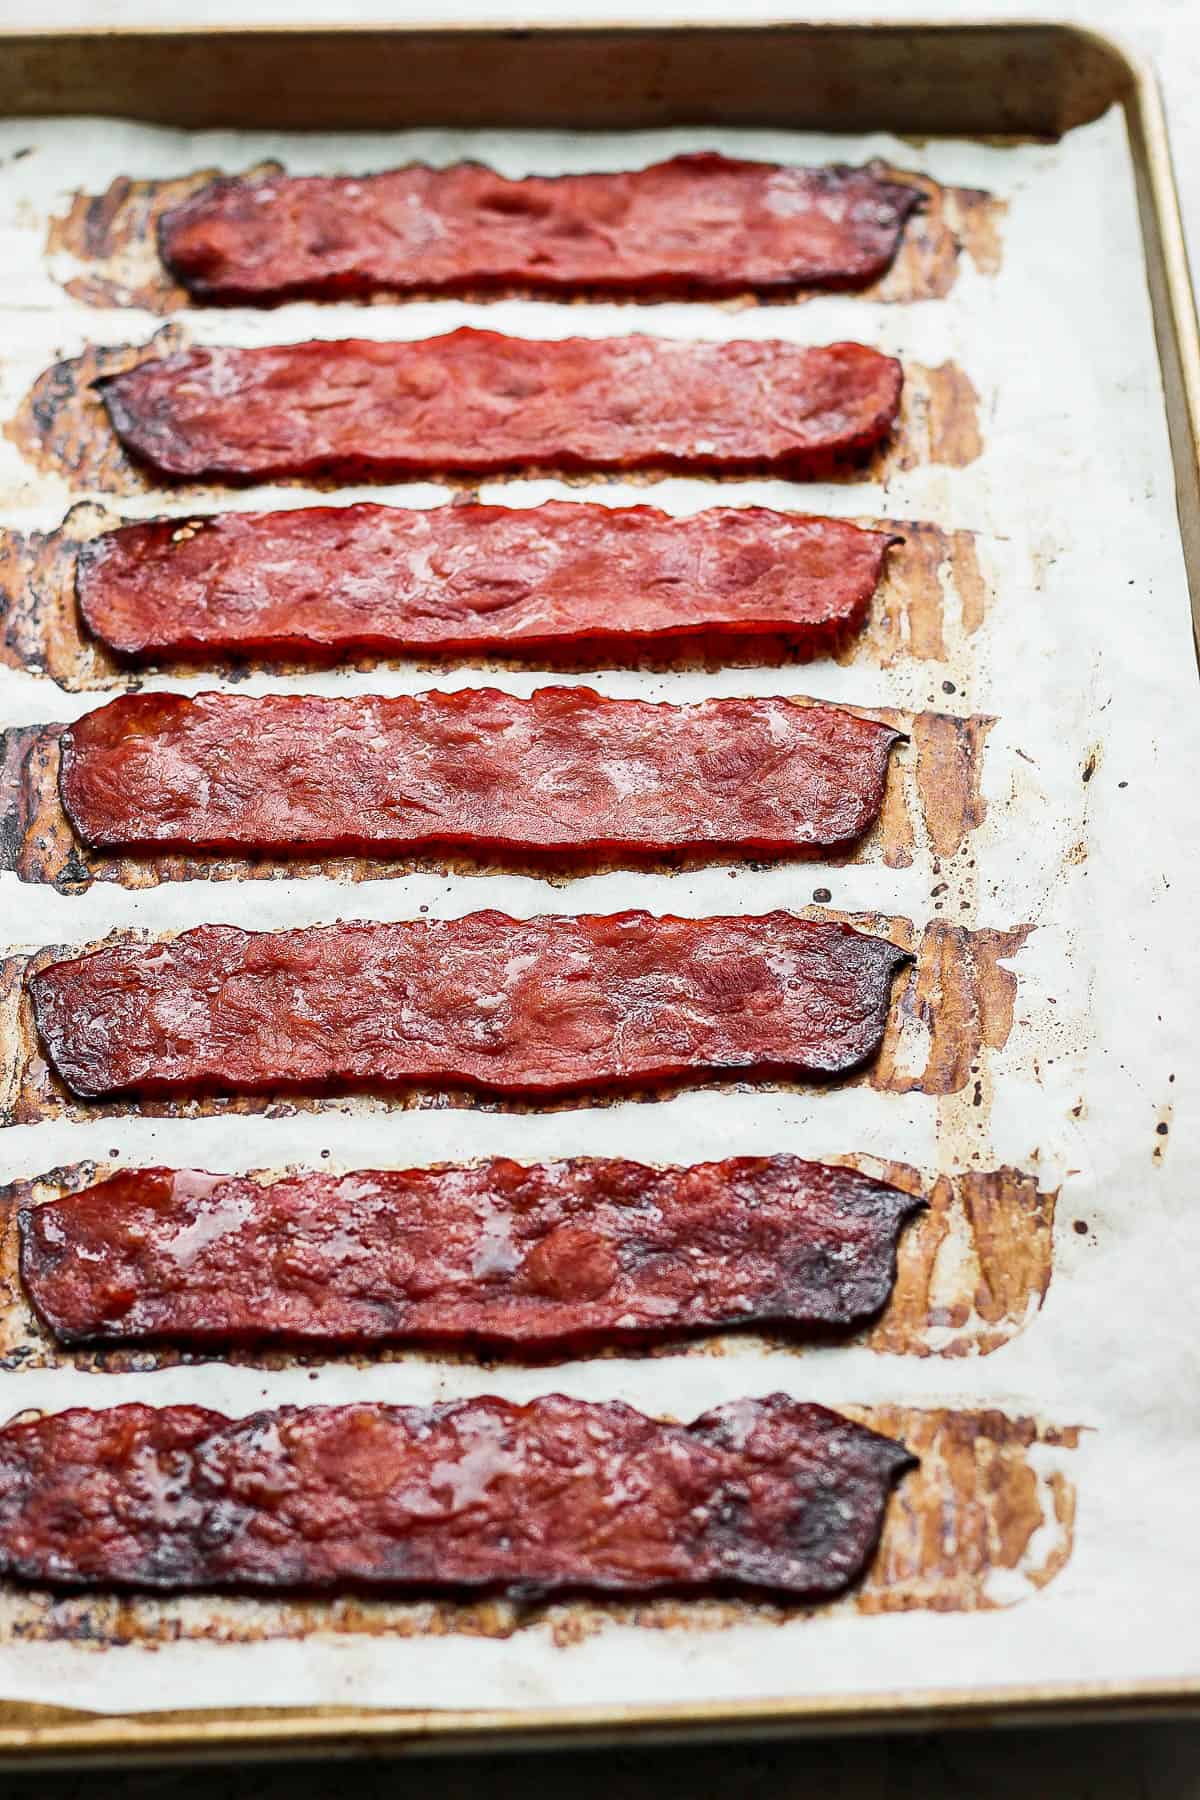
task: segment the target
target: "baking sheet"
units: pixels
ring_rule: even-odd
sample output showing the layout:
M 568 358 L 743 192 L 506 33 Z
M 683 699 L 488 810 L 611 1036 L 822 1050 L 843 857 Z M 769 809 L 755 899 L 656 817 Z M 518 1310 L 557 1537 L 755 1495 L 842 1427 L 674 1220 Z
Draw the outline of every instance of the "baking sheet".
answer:
M 309 1613 L 266 1643 L 252 1641 L 254 1603 L 190 1601 L 161 1608 L 152 1650 L 137 1605 L 103 1613 L 21 1597 L 0 1606 L 0 1693 L 101 1709 L 282 1704 L 487 1707 L 853 1695 L 905 1688 L 1194 1676 L 1192 1500 L 1198 1467 L 1189 1275 L 1200 1249 L 1179 1137 L 1194 1105 L 1190 915 L 1198 846 L 1189 790 L 1197 745 L 1195 669 L 1161 398 L 1123 122 L 1115 113 L 1054 146 L 998 147 L 712 130 L 579 138 L 429 133 L 353 139 L 178 134 L 85 121 L 0 128 L 0 241 L 8 272 L 0 414 L 12 418 L 38 372 L 87 343 L 136 343 L 162 325 L 154 314 L 105 311 L 66 297 L 41 255 L 48 221 L 79 183 L 279 158 L 296 172 L 475 154 L 508 172 L 618 166 L 701 145 L 801 161 L 876 155 L 1006 199 L 1002 269 L 986 274 L 965 257 L 946 297 L 909 306 L 842 295 L 781 307 L 425 303 L 182 315 L 194 341 L 250 343 L 311 335 L 417 336 L 467 322 L 538 335 L 635 329 L 687 336 L 860 337 L 931 369 L 956 365 L 977 393 L 981 453 L 963 466 L 891 459 L 863 483 L 594 483 L 587 496 L 609 503 L 648 498 L 682 512 L 728 497 L 852 516 L 915 518 L 976 533 L 989 604 L 969 630 L 948 582 L 946 654 L 711 672 L 608 671 L 583 677 L 610 694 L 679 699 L 727 693 L 807 693 L 857 704 L 996 714 L 982 769 L 986 815 L 949 859 L 926 843 L 903 869 L 876 863 L 599 875 L 559 887 L 528 876 L 419 872 L 386 882 L 182 882 L 135 893 L 102 883 L 77 896 L 0 877 L 6 943 L 91 942 L 112 928 L 178 929 L 213 918 L 260 926 L 500 907 L 518 914 L 638 905 L 684 913 L 800 906 L 821 888 L 833 907 L 1004 932 L 1036 924 L 1009 965 L 1017 980 L 1011 1029 L 979 1055 L 979 1072 L 943 1093 L 872 1086 L 683 1093 L 663 1101 L 525 1114 L 480 1108 L 356 1106 L 191 1118 L 56 1118 L 0 1132 L 0 1179 L 15 1180 L 79 1160 L 164 1160 L 229 1170 L 297 1163 L 392 1164 L 490 1154 L 622 1153 L 660 1161 L 764 1150 L 897 1157 L 931 1174 L 1012 1165 L 1059 1192 L 1053 1278 L 1021 1332 L 985 1357 L 882 1353 L 866 1344 L 797 1351 L 740 1337 L 685 1355 L 587 1360 L 534 1371 L 406 1356 L 372 1367 L 350 1361 L 268 1368 L 207 1363 L 119 1375 L 61 1366 L 3 1373 L 4 1409 L 190 1398 L 237 1413 L 265 1404 L 371 1397 L 415 1401 L 492 1391 L 518 1398 L 553 1388 L 686 1416 L 734 1395 L 778 1388 L 833 1404 L 957 1410 L 987 1450 L 989 1415 L 1042 1421 L 1024 1456 L 1042 1522 L 1007 1561 L 990 1541 L 964 1543 L 963 1556 L 983 1557 L 983 1610 L 868 1612 L 851 1603 L 803 1614 L 723 1607 L 548 1609 L 491 1634 L 441 1609 Z M 524 694 L 541 679 L 530 671 L 390 668 L 339 675 L 253 677 L 241 690 L 412 691 L 485 679 Z M 0 492 L 7 526 L 48 531 L 82 491 L 0 446 Z M 14 725 L 77 716 L 96 696 L 0 667 L 0 720 Z M 513 505 L 582 488 L 509 481 L 482 490 Z M 300 489 L 243 491 L 222 504 L 303 503 Z M 91 1643 L 48 1638 L 51 1619 L 92 1621 Z M 160 496 L 130 493 L 116 502 L 129 515 L 165 510 Z M 433 504 L 439 490 L 403 486 L 373 496 Z M 154 685 L 189 689 L 213 680 L 154 676 Z M 988 1513 L 987 1533 L 1022 1523 Z

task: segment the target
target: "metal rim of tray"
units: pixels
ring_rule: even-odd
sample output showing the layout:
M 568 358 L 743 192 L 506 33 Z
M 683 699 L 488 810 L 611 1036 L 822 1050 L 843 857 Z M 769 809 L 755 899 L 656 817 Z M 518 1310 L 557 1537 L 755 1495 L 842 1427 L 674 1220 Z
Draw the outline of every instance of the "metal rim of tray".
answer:
M 31 1703 L 0 1701 L 0 1766 L 265 1757 L 574 1747 L 633 1740 L 646 1744 L 749 1736 L 776 1737 L 889 1730 L 1165 1718 L 1200 1713 L 1200 1678 L 899 1690 L 858 1695 L 650 1705 L 461 1710 L 304 1707 L 202 1710 L 109 1715 Z M 986 33 L 1016 43 L 1023 33 L 1055 33 L 1081 55 L 1105 61 L 1115 73 L 1106 104 L 1122 103 L 1130 136 L 1156 340 L 1163 376 L 1180 523 L 1196 627 L 1200 633 L 1200 333 L 1160 91 L 1149 64 L 1108 35 L 1058 20 L 975 20 L 951 23 L 911 18 L 877 24 L 869 19 L 737 27 L 744 32 L 911 33 L 946 44 Z M 735 21 L 643 25 L 623 19 L 543 26 L 440 24 L 432 20 L 388 28 L 370 25 L 253 25 L 253 38 L 276 44 L 302 36 L 406 39 L 416 34 L 542 38 L 658 33 L 718 34 Z M 165 44 L 200 37 L 234 43 L 246 28 L 170 26 L 121 29 L 3 30 L 0 55 L 52 40 L 77 48 L 151 39 Z

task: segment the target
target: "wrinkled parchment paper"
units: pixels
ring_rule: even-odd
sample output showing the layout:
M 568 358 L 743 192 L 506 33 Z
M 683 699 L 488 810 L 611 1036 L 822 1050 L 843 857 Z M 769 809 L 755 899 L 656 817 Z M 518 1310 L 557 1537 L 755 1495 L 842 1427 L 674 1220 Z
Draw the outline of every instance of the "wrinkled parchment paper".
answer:
M 779 692 L 998 715 L 985 760 L 986 819 L 955 868 L 862 866 L 596 875 L 559 887 L 529 877 L 419 875 L 347 888 L 329 880 L 177 884 L 136 894 L 100 884 L 80 898 L 0 877 L 0 935 L 8 949 L 94 939 L 115 925 L 171 930 L 215 919 L 261 927 L 357 917 L 448 916 L 491 904 L 518 914 L 641 906 L 690 914 L 805 904 L 824 886 L 836 907 L 1035 929 L 1018 958 L 1014 1030 L 991 1064 L 991 1104 L 872 1091 L 684 1093 L 663 1102 L 520 1116 L 471 1110 L 47 1123 L 0 1132 L 0 1180 L 91 1157 L 236 1169 L 317 1161 L 336 1168 L 507 1154 L 615 1153 L 667 1161 L 782 1149 L 817 1157 L 856 1149 L 946 1171 L 1014 1164 L 1061 1188 L 1053 1281 L 1044 1307 L 1016 1340 L 989 1357 L 955 1362 L 834 1347 L 793 1352 L 731 1338 L 721 1354 L 573 1362 L 546 1370 L 447 1364 L 420 1355 L 370 1369 L 339 1364 L 275 1372 L 210 1363 L 145 1375 L 48 1370 L 0 1374 L 0 1410 L 188 1399 L 238 1413 L 266 1404 L 564 1391 L 687 1416 L 732 1396 L 780 1388 L 829 1403 L 991 1406 L 1087 1428 L 1070 1462 L 1080 1502 L 1072 1559 L 1041 1592 L 1014 1570 L 997 1579 L 995 1612 L 861 1616 L 844 1608 L 760 1626 L 655 1631 L 615 1622 L 571 1645 L 534 1623 L 507 1639 L 314 1635 L 297 1642 L 124 1648 L 0 1640 L 0 1695 L 104 1710 L 279 1704 L 474 1707 L 781 1697 L 1200 1675 L 1195 1515 L 1200 1469 L 1193 1286 L 1200 1268 L 1200 1214 L 1188 1161 L 1195 1096 L 1198 709 L 1192 640 L 1163 408 L 1123 124 L 1116 113 L 1052 146 L 996 147 L 705 129 L 598 137 L 428 133 L 355 137 L 188 134 L 87 120 L 0 125 L 0 253 L 4 269 L 0 416 L 10 418 L 37 372 L 86 343 L 143 341 L 162 323 L 146 313 L 97 311 L 67 297 L 43 255 L 47 221 L 79 186 L 99 193 L 117 174 L 166 176 L 278 156 L 292 171 L 352 171 L 474 154 L 510 174 L 635 165 L 678 149 L 704 147 L 803 162 L 876 156 L 1006 198 L 1003 272 L 986 277 L 966 260 L 947 299 L 899 307 L 842 295 L 771 307 L 428 303 L 183 314 L 194 341 L 252 343 L 319 335 L 420 336 L 468 322 L 535 336 L 635 330 L 694 337 L 861 338 L 910 360 L 960 363 L 980 394 L 983 455 L 967 468 L 916 467 L 881 486 L 667 480 L 648 490 L 598 482 L 588 496 L 610 504 L 647 499 L 684 513 L 726 497 L 841 515 L 912 517 L 979 532 L 991 608 L 957 662 L 580 676 L 611 694 L 664 698 Z M 527 694 L 544 676 L 510 672 L 384 670 L 248 680 L 240 690 L 409 691 L 487 681 Z M 79 497 L 0 442 L 0 518 L 7 526 L 50 528 Z M 102 699 L 0 668 L 0 723 L 70 718 Z M 519 505 L 584 490 L 545 481 L 485 485 L 484 496 Z M 301 489 L 241 491 L 223 505 L 304 504 Z M 431 505 L 443 495 L 430 485 L 370 490 L 379 498 Z M 190 498 L 116 503 L 128 513 L 192 509 Z M 153 677 L 162 688 L 218 684 Z

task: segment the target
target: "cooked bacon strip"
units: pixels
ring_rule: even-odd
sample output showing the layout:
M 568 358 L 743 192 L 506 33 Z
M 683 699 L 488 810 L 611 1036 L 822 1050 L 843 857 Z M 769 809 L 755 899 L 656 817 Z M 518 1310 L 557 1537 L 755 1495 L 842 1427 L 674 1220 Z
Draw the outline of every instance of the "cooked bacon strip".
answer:
M 685 1426 L 647 1417 L 620 1402 L 591 1403 L 553 1394 L 520 1406 L 491 1396 L 424 1408 L 374 1404 L 282 1409 L 233 1420 L 202 1407 L 127 1405 L 101 1411 L 78 1409 L 13 1423 L 0 1432 L 0 1573 L 26 1581 L 87 1588 L 295 1590 L 299 1589 L 506 1590 L 524 1597 L 570 1591 L 646 1594 L 662 1591 L 749 1590 L 813 1600 L 840 1592 L 861 1573 L 877 1544 L 891 1484 L 916 1461 L 902 1445 L 825 1409 L 776 1395 L 727 1403 Z
M 71 825 L 86 844 L 134 851 L 168 847 L 204 851 L 405 853 L 435 845 L 541 853 L 620 852 L 636 855 L 703 847 L 770 853 L 825 854 L 854 842 L 879 815 L 896 730 L 835 708 L 773 699 L 712 700 L 684 707 L 607 699 L 584 687 L 550 687 L 524 700 L 490 688 L 397 697 L 330 698 L 314 695 L 127 695 L 86 715 L 61 735 L 61 796 Z
M 206 925 L 166 942 L 116 945 L 44 968 L 29 979 L 39 1031 L 49 1058 L 73 1092 L 85 1098 L 113 1093 L 266 1092 L 296 1087 L 386 1089 L 425 1081 L 530 1096 L 707 1075 L 841 1075 L 877 1053 L 886 1026 L 893 975 L 910 957 L 889 941 L 780 911 L 758 917 L 660 918 L 644 913 L 517 920 L 491 910 L 449 920 L 338 925 L 273 933 Z
M 645 506 L 621 508 L 553 501 L 529 509 L 463 504 L 415 511 L 369 504 L 169 519 L 126 525 L 79 547 L 75 589 L 89 631 L 125 657 L 282 655 L 324 658 L 363 650 L 379 654 L 555 650 L 600 646 L 640 648 L 656 641 L 781 635 L 813 653 L 862 625 L 893 537 L 840 521 L 745 507 L 720 507 L 683 519 Z
M 731 1326 L 846 1327 L 878 1313 L 895 1283 L 897 1233 L 922 1201 L 858 1172 L 781 1155 L 661 1169 L 626 1161 L 573 1160 L 526 1167 L 502 1158 L 477 1166 L 290 1176 L 272 1182 L 163 1168 L 135 1170 L 20 1212 L 21 1276 L 38 1313 L 61 1342 L 169 1340 L 199 1346 L 299 1340 L 336 1347 L 403 1341 L 563 1350 Z
M 772 468 L 800 474 L 838 454 L 869 448 L 888 433 L 897 415 L 903 379 L 899 362 L 858 344 L 803 349 L 777 341 L 687 342 L 639 336 L 538 341 L 467 328 L 417 342 L 319 341 L 263 348 L 202 348 L 154 359 L 97 382 L 113 425 L 125 446 L 160 473 L 171 477 L 249 480 L 328 473 L 377 478 L 452 472 L 494 473 L 541 467 L 600 470 L 671 468 L 713 471 Z
M 644 296 L 863 287 L 886 272 L 920 192 L 871 168 L 799 168 L 702 153 L 677 156 L 642 170 L 509 179 L 470 161 L 438 170 L 419 164 L 365 177 L 265 177 L 217 180 L 162 216 L 158 239 L 164 262 L 193 295 L 206 301 L 267 304 L 299 296 L 345 298 L 385 291 L 458 293 L 503 288 L 560 293 L 580 290 Z

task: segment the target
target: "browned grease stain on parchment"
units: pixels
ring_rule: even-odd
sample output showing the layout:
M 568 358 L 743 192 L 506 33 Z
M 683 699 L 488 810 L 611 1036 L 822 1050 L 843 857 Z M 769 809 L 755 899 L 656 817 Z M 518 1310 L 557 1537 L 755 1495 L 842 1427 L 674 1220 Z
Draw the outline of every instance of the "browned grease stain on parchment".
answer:
M 901 1164 L 885 1164 L 879 1173 L 899 1187 L 927 1197 L 927 1210 L 909 1227 L 901 1241 L 896 1284 L 889 1305 L 861 1339 L 876 1351 L 957 1357 L 990 1353 L 1015 1337 L 1043 1303 L 1051 1281 L 1057 1192 L 1040 1191 L 1035 1177 L 1010 1168 L 929 1179 Z
M 1007 1582 L 1003 1594 L 995 1592 L 997 1574 L 1016 1575 L 1033 1591 L 1047 1586 L 1067 1563 L 1073 1550 L 1076 1498 L 1075 1483 L 1062 1465 L 1042 1473 L 1030 1458 L 1031 1450 L 1075 1450 L 1079 1440 L 1078 1427 L 1041 1427 L 1029 1418 L 1011 1418 L 997 1411 L 928 1411 L 888 1406 L 844 1411 L 874 1428 L 904 1441 L 922 1462 L 893 1497 L 878 1555 L 857 1597 L 858 1610 L 875 1614 L 926 1608 L 938 1611 L 993 1610 L 1012 1603 Z M 1046 1528 L 1046 1541 L 1035 1550 L 1034 1537 Z
M 45 247 L 48 258 L 66 254 L 79 266 L 79 273 L 61 282 L 66 292 L 77 300 L 98 307 L 134 306 L 164 315 L 191 304 L 187 290 L 175 282 L 158 254 L 157 230 L 160 217 L 218 177 L 219 170 L 205 169 L 180 178 L 139 180 L 119 175 L 102 194 L 75 193 L 66 212 L 50 218 Z M 267 161 L 244 171 L 249 178 L 284 173 L 280 163 Z
M 904 1478 L 889 1504 L 878 1554 L 858 1588 L 831 1605 L 817 1608 L 732 1599 L 561 1602 L 527 1607 L 505 1600 L 394 1600 L 345 1596 L 322 1600 L 183 1596 L 172 1599 L 107 1595 L 56 1598 L 42 1589 L 0 1591 L 0 1641 L 68 1641 L 94 1646 L 157 1645 L 180 1641 L 240 1643 L 306 1638 L 313 1635 L 409 1638 L 459 1636 L 500 1639 L 540 1626 L 566 1648 L 615 1625 L 674 1631 L 706 1631 L 738 1626 L 777 1626 L 834 1611 L 867 1615 L 901 1611 L 975 1612 L 1013 1604 L 1051 1582 L 1073 1553 L 1076 1489 L 1069 1466 L 1080 1437 L 1078 1427 L 1049 1427 L 996 1411 L 846 1406 L 846 1414 L 905 1443 L 921 1458 L 921 1467 Z
M 103 194 L 75 193 L 66 212 L 50 219 L 46 243 L 48 257 L 68 256 L 79 268 L 61 284 L 73 298 L 98 307 L 135 306 L 163 315 L 194 304 L 185 288 L 175 282 L 157 252 L 157 230 L 160 217 L 213 180 L 219 172 L 208 168 L 180 178 L 139 180 L 120 175 Z M 908 221 L 892 266 L 877 282 L 857 291 L 863 298 L 894 303 L 945 297 L 954 287 L 964 253 L 982 275 L 995 275 L 1001 264 L 1001 226 L 1006 204 L 982 190 L 941 186 L 928 177 L 880 164 L 878 171 L 920 189 L 924 200 L 923 209 Z M 284 173 L 281 164 L 267 161 L 244 172 L 246 178 Z M 505 296 L 492 290 L 469 297 L 494 300 Z M 788 294 L 784 303 L 811 296 Z M 376 297 L 384 303 L 396 297 L 385 293 Z M 755 303 L 756 296 L 746 296 L 740 303 Z
M 47 676 L 70 691 L 134 686 L 157 668 L 188 676 L 249 671 L 288 675 L 312 670 L 313 663 L 264 658 L 203 662 L 177 660 L 135 668 L 124 664 L 83 628 L 74 593 L 77 545 L 122 524 L 121 516 L 98 503 L 84 502 L 72 508 L 58 528 L 27 533 L 0 528 L 0 663 Z M 839 661 L 889 667 L 906 660 L 944 662 L 981 627 L 991 595 L 981 572 L 974 533 L 912 521 L 870 519 L 859 522 L 897 537 L 863 629 L 834 648 Z M 715 666 L 761 666 L 808 659 L 785 641 L 754 639 L 743 645 L 723 640 L 707 654 L 693 646 L 632 651 L 617 648 L 505 657 L 384 658 L 358 655 L 337 659 L 338 666 L 366 670 L 376 667 L 587 668 L 610 666 L 693 669 Z
M 966 530 L 950 531 L 921 521 L 863 520 L 864 524 L 896 534 L 903 540 L 889 551 L 884 577 L 872 603 L 864 630 L 848 640 L 837 653 L 839 662 L 891 667 L 907 658 L 919 662 L 946 662 L 958 646 L 956 638 L 970 639 L 982 626 L 992 596 L 981 570 L 975 533 Z M 959 617 L 952 623 L 955 607 Z
M 922 815 L 933 851 L 942 858 L 957 855 L 968 835 L 983 822 L 987 808 L 981 790 L 981 780 L 984 742 L 996 719 L 986 716 L 958 717 L 922 712 L 912 718 L 912 737 L 916 750 L 915 782 L 921 799 Z
M 868 1083 L 878 1091 L 944 1097 L 982 1080 L 988 1054 L 1004 1048 L 1012 1023 L 1017 977 L 1003 964 L 1020 950 L 1033 926 L 975 931 L 937 921 L 920 931 L 907 919 L 877 914 L 844 914 L 827 907 L 798 908 L 801 917 L 838 920 L 885 937 L 911 953 L 914 960 L 896 976 L 891 1011 L 880 1054 L 872 1065 L 847 1080 Z M 219 1114 L 291 1116 L 299 1112 L 454 1108 L 543 1112 L 614 1103 L 618 1099 L 656 1100 L 692 1087 L 816 1090 L 817 1084 L 801 1082 L 686 1081 L 649 1090 L 585 1092 L 533 1104 L 472 1092 L 421 1089 L 375 1096 L 327 1096 L 288 1092 L 276 1098 L 258 1096 L 82 1101 L 72 1097 L 41 1056 L 27 984 L 31 972 L 102 946 L 97 943 L 53 946 L 0 961 L 0 1125 L 32 1123 L 51 1118 L 85 1119 L 138 1113 L 155 1117 L 198 1117 Z M 101 943 L 167 941 L 174 933 L 113 932 Z
M 972 929 L 936 919 L 918 934 L 908 922 L 875 915 L 857 916 L 853 922 L 914 950 L 916 959 L 903 979 L 879 1058 L 870 1074 L 871 1085 L 879 1090 L 900 1093 L 918 1092 L 941 1097 L 963 1093 L 981 1069 L 987 1052 L 1002 1049 L 1011 1033 L 1017 978 L 1004 963 L 1018 954 L 1034 926 L 1022 924 L 1010 930 Z
M 77 489 L 118 497 L 171 491 L 194 497 L 215 495 L 214 488 L 172 481 L 144 468 L 124 450 L 110 424 L 94 382 L 188 347 L 185 331 L 171 323 L 143 346 L 88 347 L 80 356 L 59 361 L 38 376 L 4 433 L 39 472 L 68 481 Z M 838 481 L 884 481 L 891 473 L 931 463 L 949 467 L 967 466 L 983 449 L 978 420 L 979 397 L 968 377 L 950 362 L 933 369 L 913 362 L 907 364 L 898 424 L 890 438 L 863 458 L 835 459 L 821 472 Z M 305 477 L 272 485 L 334 488 L 338 483 Z M 613 477 L 624 482 L 634 478 L 652 487 L 657 473 L 643 470 L 632 477 L 626 471 Z M 562 474 L 552 465 L 521 470 L 521 477 Z M 469 485 L 468 478 L 458 473 L 446 479 L 457 486 Z M 590 474 L 571 477 L 574 485 L 592 481 Z
M 931 369 L 913 365 L 914 380 L 906 380 L 893 461 L 887 469 L 907 470 L 927 463 L 953 468 L 967 467 L 982 455 L 983 443 L 979 419 L 980 397 L 968 375 L 950 361 Z
M 139 684 L 139 675 L 123 670 L 118 660 L 84 629 L 74 590 L 77 545 L 121 523 L 116 515 L 93 503 L 83 503 L 72 508 L 61 525 L 43 533 L 0 528 L 0 662 L 9 667 L 51 677 L 59 686 L 74 691 Z
M 16 728 L 0 734 L 0 872 L 13 871 L 25 882 L 54 884 L 63 893 L 80 893 L 97 880 L 140 889 L 168 881 L 291 878 L 325 875 L 350 882 L 401 876 L 418 870 L 474 874 L 488 868 L 541 877 L 560 886 L 579 875 L 634 865 L 664 873 L 723 863 L 745 863 L 745 857 L 715 849 L 641 857 L 589 854 L 536 857 L 510 852 L 487 857 L 448 850 L 405 857 L 352 855 L 317 858 L 283 858 L 190 854 L 123 855 L 85 849 L 73 831 L 58 794 L 60 724 Z M 792 860 L 836 864 L 881 861 L 892 868 L 909 866 L 917 853 L 952 855 L 985 817 L 981 789 L 984 738 L 992 721 L 878 709 L 873 713 L 907 735 L 893 751 L 879 819 L 850 849 L 816 857 L 798 851 Z
M 888 868 L 910 867 L 918 855 L 930 856 L 936 871 L 939 858 L 954 858 L 985 820 L 987 808 L 982 789 L 985 743 L 995 719 L 989 715 L 955 716 L 930 712 L 915 713 L 877 709 L 876 713 L 905 733 L 906 744 L 892 755 L 879 822 L 863 843 L 859 861 L 878 857 Z
M 868 1157 L 844 1156 L 833 1159 L 923 1197 L 928 1205 L 900 1234 L 894 1295 L 875 1322 L 837 1340 L 882 1352 L 955 1358 L 992 1352 L 1020 1333 L 1042 1304 L 1050 1283 L 1056 1194 L 1039 1192 L 1035 1178 L 1012 1169 L 931 1177 L 908 1166 Z M 329 1359 L 369 1368 L 382 1361 L 450 1361 L 476 1367 L 475 1354 L 391 1347 L 349 1354 L 303 1345 L 189 1353 L 164 1345 L 61 1348 L 39 1322 L 25 1296 L 19 1273 L 18 1209 L 38 1205 L 110 1177 L 120 1165 L 87 1162 L 0 1187 L 0 1369 L 71 1367 L 102 1373 L 138 1372 L 212 1360 L 277 1371 Z M 722 1355 L 728 1335 L 715 1333 L 699 1338 L 667 1339 L 646 1349 L 652 1355 Z M 749 1333 L 769 1348 L 803 1351 L 804 1333 Z M 581 1359 L 574 1354 L 563 1357 L 493 1357 L 497 1362 L 530 1360 L 547 1364 Z M 275 1180 L 289 1170 L 256 1171 L 256 1179 Z M 627 1359 L 639 1350 L 624 1344 L 616 1354 Z
M 965 254 L 980 275 L 995 276 L 1002 266 L 1002 229 L 1008 204 L 983 190 L 942 186 L 927 177 L 910 171 L 889 168 L 886 173 L 920 188 L 924 196 L 924 207 L 908 221 L 893 265 L 879 281 L 864 291 L 865 297 L 892 303 L 944 298 L 953 290 Z

